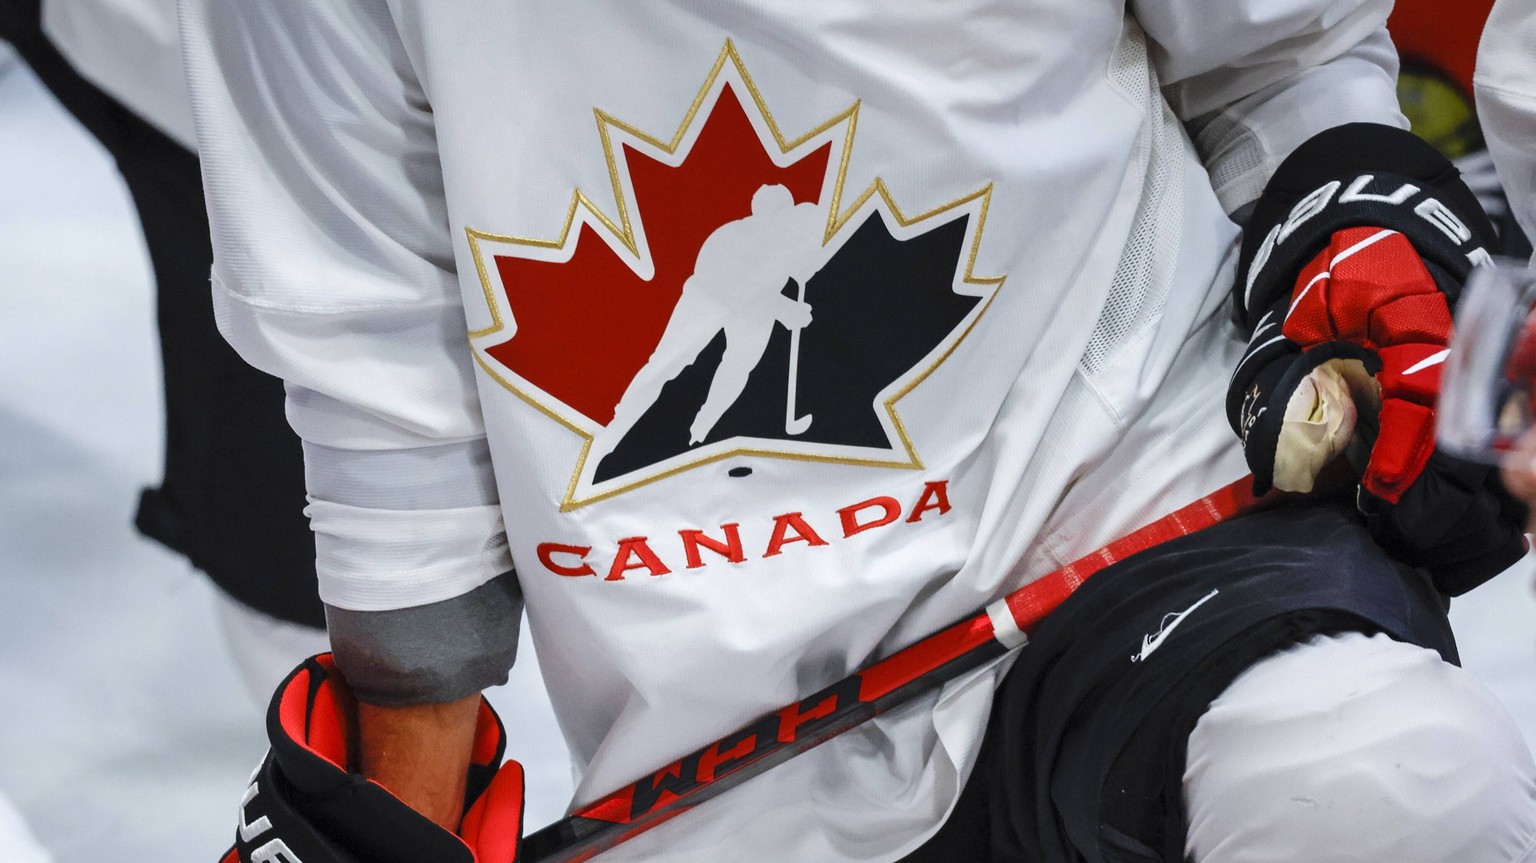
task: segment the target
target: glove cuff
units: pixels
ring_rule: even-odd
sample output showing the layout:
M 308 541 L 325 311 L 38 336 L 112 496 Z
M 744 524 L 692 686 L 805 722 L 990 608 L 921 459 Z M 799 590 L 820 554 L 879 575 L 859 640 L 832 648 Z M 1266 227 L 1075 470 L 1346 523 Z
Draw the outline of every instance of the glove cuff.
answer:
M 428 859 L 434 863 L 475 863 L 476 854 L 465 840 L 424 817 L 380 785 L 348 770 L 349 741 L 355 740 L 355 700 L 327 653 L 305 661 L 285 679 L 270 704 L 267 721 L 272 748 L 247 790 L 236 845 L 241 860 L 273 859 L 271 843 L 283 843 L 292 858 L 321 863 L 414 863 Z M 466 791 L 476 837 L 490 839 L 503 860 L 515 857 L 521 808 L 521 771 L 513 764 L 507 776 L 497 777 L 506 740 L 498 717 L 482 698 Z M 499 808 L 488 818 L 487 796 L 504 809 L 517 803 L 517 818 L 510 818 Z
M 1394 557 L 1425 569 L 1440 592 L 1453 598 L 1471 590 L 1518 562 L 1530 548 L 1523 530 L 1529 511 L 1503 489 L 1495 471 L 1436 451 L 1428 461 L 1422 477 L 1395 505 L 1362 487 L 1358 489 L 1357 503 L 1375 540 Z

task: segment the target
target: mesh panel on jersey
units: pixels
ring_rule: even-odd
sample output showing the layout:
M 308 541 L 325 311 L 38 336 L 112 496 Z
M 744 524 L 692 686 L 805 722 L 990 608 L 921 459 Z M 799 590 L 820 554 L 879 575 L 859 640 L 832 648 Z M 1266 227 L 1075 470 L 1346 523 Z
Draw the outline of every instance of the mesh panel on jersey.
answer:
M 1127 18 L 1125 32 L 1112 59 L 1108 74 L 1111 83 L 1136 100 L 1142 99 L 1149 85 L 1149 76 L 1154 74 L 1151 69 L 1145 34 L 1135 19 Z
M 1271 171 L 1263 148 L 1246 127 L 1226 114 L 1215 114 L 1199 126 L 1196 144 L 1204 162 L 1211 170 L 1211 183 L 1228 207 L 1254 200 L 1261 193 Z
M 1149 62 L 1144 37 L 1132 22 L 1108 73 L 1111 81 L 1143 106 L 1149 119 L 1138 145 L 1144 155 L 1144 187 L 1131 230 L 1116 269 L 1111 288 L 1079 366 L 1090 377 L 1106 366 L 1118 347 L 1161 314 L 1170 284 L 1169 272 L 1178 247 L 1177 233 L 1183 217 L 1183 200 L 1180 191 L 1183 180 L 1182 143 L 1178 121 L 1162 97 L 1156 75 Z

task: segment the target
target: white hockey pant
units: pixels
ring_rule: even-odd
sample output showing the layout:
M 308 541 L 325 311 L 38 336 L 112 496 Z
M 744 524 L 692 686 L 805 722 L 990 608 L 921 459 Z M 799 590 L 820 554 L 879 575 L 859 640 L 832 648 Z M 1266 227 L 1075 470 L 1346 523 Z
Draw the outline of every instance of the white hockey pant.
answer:
M 221 591 L 215 591 L 216 613 L 227 643 L 248 694 L 264 710 L 280 683 L 300 663 L 311 656 L 331 650 L 325 630 L 301 625 L 271 617 L 228 596 Z
M 1185 853 L 1199 863 L 1327 863 L 1347 861 L 1408 863 L 1536 861 L 1536 768 L 1521 733 L 1504 707 L 1471 675 L 1440 660 L 1435 652 L 1376 636 L 1355 633 L 1318 637 L 1265 659 L 1242 674 L 1216 699 L 1191 734 L 1184 784 L 1190 823 Z

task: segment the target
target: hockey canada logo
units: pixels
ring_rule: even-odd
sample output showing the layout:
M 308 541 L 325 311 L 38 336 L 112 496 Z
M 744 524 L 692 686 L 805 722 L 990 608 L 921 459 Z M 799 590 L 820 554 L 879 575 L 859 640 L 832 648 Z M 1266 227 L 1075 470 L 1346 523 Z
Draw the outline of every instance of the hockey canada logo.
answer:
M 990 198 L 990 184 L 909 217 L 878 177 L 844 205 L 859 104 L 791 140 L 782 134 L 733 46 L 728 42 L 671 141 L 657 139 L 598 110 L 598 126 L 617 204 L 612 218 L 577 189 L 557 239 L 533 239 L 465 229 L 493 323 L 469 335 L 477 361 L 496 381 L 585 440 L 561 507 L 569 510 L 721 458 L 748 455 L 909 468 L 923 465 L 899 418 L 899 402 L 949 357 L 985 312 L 1004 278 L 972 275 Z

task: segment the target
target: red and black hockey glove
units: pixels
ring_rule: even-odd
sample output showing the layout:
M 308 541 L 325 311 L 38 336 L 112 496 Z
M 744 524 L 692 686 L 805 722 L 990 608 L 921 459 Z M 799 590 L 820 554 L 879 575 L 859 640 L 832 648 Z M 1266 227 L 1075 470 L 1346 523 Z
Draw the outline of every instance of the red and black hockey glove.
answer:
M 268 731 L 272 746 L 242 798 L 235 845 L 220 859 L 223 863 L 513 863 L 518 855 L 523 807 L 522 767 L 514 760 L 501 764 L 505 741 L 501 723 L 487 702 L 481 702 L 466 796 L 468 807 L 458 836 L 416 812 L 381 786 L 345 769 L 355 707 L 351 692 L 336 672 L 329 653 L 303 662 L 281 685 L 268 712 Z
M 1435 449 L 1435 410 L 1456 299 L 1472 268 L 1485 260 L 1492 231 L 1474 196 L 1445 157 L 1411 134 L 1385 125 L 1353 124 L 1326 131 L 1304 144 L 1280 166 L 1253 210 L 1240 258 L 1236 298 L 1238 318 L 1250 334 L 1250 344 L 1233 377 L 1227 397 L 1227 417 L 1241 437 L 1258 488 L 1307 492 L 1325 464 L 1346 455 L 1360 477 L 1357 501 L 1375 538 L 1395 557 L 1428 570 L 1443 593 L 1457 596 L 1505 569 L 1524 553 L 1523 508 L 1504 492 L 1491 469 L 1454 458 Z

